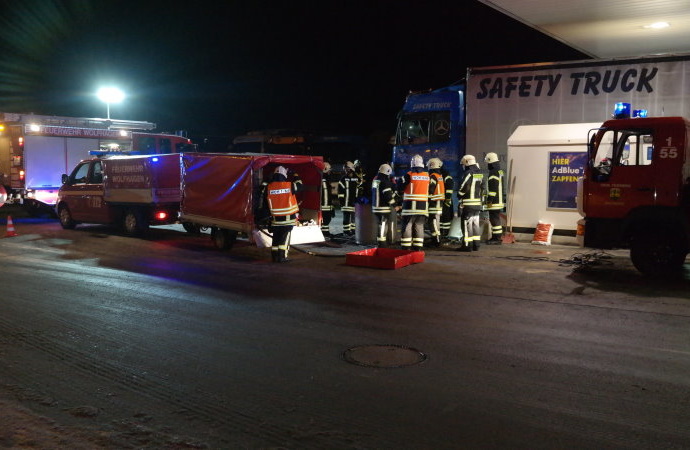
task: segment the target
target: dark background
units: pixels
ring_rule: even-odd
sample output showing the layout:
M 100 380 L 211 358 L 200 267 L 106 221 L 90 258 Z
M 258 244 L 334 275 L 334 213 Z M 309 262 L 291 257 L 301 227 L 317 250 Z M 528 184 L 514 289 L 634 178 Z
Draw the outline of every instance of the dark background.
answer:
M 586 56 L 476 1 L 417 2 L 407 1 L 340 2 L 295 0 L 290 2 L 238 1 L 101 1 L 5 0 L 0 1 L 0 111 L 86 117 L 106 117 L 106 106 L 94 96 L 98 87 L 110 83 L 123 89 L 128 96 L 122 104 L 111 105 L 111 118 L 153 121 L 160 131 L 186 130 L 197 142 L 206 138 L 219 146 L 233 137 L 255 129 L 288 128 L 386 138 L 394 133 L 396 115 L 408 91 L 442 87 L 465 77 L 466 67 L 580 59 Z

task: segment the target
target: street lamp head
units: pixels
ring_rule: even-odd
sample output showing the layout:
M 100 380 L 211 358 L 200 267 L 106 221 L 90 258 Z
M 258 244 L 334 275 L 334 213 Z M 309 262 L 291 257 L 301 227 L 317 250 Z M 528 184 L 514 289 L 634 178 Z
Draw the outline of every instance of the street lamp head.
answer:
M 125 96 L 124 92 L 117 88 L 113 87 L 104 87 L 97 90 L 97 95 L 100 100 L 106 103 L 118 103 L 124 100 Z

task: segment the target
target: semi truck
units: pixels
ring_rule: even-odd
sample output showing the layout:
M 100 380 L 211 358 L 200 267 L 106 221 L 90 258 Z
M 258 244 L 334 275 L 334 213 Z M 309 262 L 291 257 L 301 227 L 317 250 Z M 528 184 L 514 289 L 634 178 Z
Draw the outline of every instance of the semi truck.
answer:
M 155 124 L 150 122 L 125 120 L 50 116 L 0 112 L 0 182 L 7 192 L 7 201 L 21 204 L 32 213 L 54 208 L 61 182 L 61 175 L 72 169 L 80 160 L 90 158 L 90 153 L 149 154 L 161 154 L 178 152 L 190 149 L 191 141 L 184 136 L 154 133 Z
M 590 132 L 587 158 L 578 202 L 585 217 L 584 246 L 596 248 L 630 247 L 630 257 L 635 267 L 642 273 L 653 275 L 668 275 L 676 273 L 682 268 L 690 248 L 690 128 L 690 120 L 680 117 L 628 118 L 625 113 L 623 118 L 609 120 Z
M 507 141 L 520 126 L 531 125 L 600 123 L 611 117 L 611 106 L 620 102 L 629 103 L 653 116 L 690 116 L 690 54 L 644 56 L 635 58 L 592 60 L 469 68 L 464 80 L 438 90 L 409 93 L 399 114 L 392 159 L 396 176 L 400 176 L 408 170 L 411 156 L 420 153 L 426 161 L 432 157 L 441 157 L 445 168 L 455 175 L 459 170 L 458 162 L 464 154 L 472 154 L 481 162 L 487 153 L 494 152 L 498 154 L 505 170 L 510 170 Z M 576 220 L 553 231 L 557 235 L 575 236 L 577 227 Z M 530 182 L 528 173 L 520 173 L 515 188 L 516 196 Z M 531 233 L 540 217 L 534 216 L 531 227 L 524 225 L 516 230 Z M 551 208 L 544 202 L 539 210 L 546 212 Z M 507 180 L 511 184 L 515 174 L 508 173 Z M 575 211 L 574 201 L 570 208 Z
M 231 249 L 239 234 L 245 235 L 251 243 L 261 247 L 270 246 L 270 214 L 265 204 L 262 190 L 278 166 L 284 166 L 290 173 L 298 173 L 303 183 L 303 191 L 296 195 L 300 207 L 299 222 L 304 226 L 295 226 L 290 239 L 292 244 L 319 242 L 324 240 L 320 227 L 321 220 L 320 201 L 321 178 L 324 165 L 322 156 L 296 155 L 283 155 L 256 153 L 232 154 L 198 153 L 186 153 L 181 156 L 181 183 L 182 189 L 181 208 L 179 220 L 188 232 L 210 228 L 212 242 L 220 250 Z
M 114 156 L 98 157 L 79 162 L 69 175 L 62 174 L 62 185 L 57 193 L 56 210 L 61 226 L 65 229 L 72 229 L 80 223 L 105 224 L 121 225 L 125 232 L 130 235 L 140 235 L 146 231 L 150 225 L 161 225 L 175 223 L 178 219 L 181 195 L 180 188 L 180 154 L 165 154 L 144 156 Z

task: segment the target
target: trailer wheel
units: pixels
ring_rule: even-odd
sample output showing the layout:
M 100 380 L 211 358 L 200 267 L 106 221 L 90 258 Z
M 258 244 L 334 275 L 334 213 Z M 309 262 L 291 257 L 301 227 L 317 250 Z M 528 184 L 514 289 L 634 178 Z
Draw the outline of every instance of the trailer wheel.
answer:
M 193 223 L 187 222 L 183 222 L 182 225 L 183 227 L 189 234 L 198 235 L 201 233 L 201 227 L 198 225 Z
M 143 234 L 148 228 L 149 224 L 146 220 L 143 213 L 139 210 L 136 209 L 126 210 L 123 220 L 123 227 L 125 231 L 128 235 L 135 236 Z
M 58 217 L 61 225 L 63 229 L 73 229 L 76 227 L 76 223 L 73 219 L 70 211 L 68 207 L 63 205 L 59 207 L 58 213 Z
M 646 275 L 657 277 L 673 276 L 679 273 L 683 267 L 688 252 L 682 234 L 673 230 L 653 226 L 647 228 L 646 232 L 638 231 L 632 240 L 630 255 L 634 266 L 641 272 Z
M 228 230 L 216 228 L 212 228 L 211 237 L 215 246 L 220 250 L 230 250 L 235 242 L 237 236 L 237 232 L 235 231 Z

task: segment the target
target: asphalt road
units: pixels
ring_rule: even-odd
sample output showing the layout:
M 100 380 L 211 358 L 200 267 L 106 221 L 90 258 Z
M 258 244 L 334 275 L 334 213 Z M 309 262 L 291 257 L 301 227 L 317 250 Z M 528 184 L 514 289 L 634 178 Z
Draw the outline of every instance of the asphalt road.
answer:
M 0 402 L 13 402 L 63 430 L 76 430 L 90 448 L 408 448 L 412 449 L 475 448 L 690 448 L 690 264 L 683 280 L 649 281 L 634 270 L 624 251 L 609 252 L 593 266 L 575 271 L 572 256 L 584 251 L 576 247 L 521 244 L 486 247 L 470 255 L 447 248 L 426 251 L 425 262 L 393 271 L 350 266 L 332 249 L 310 248 L 329 257 L 292 251 L 290 264 L 271 264 L 268 251 L 239 243 L 228 253 L 216 251 L 207 236 L 193 237 L 175 227 L 153 230 L 145 239 L 127 238 L 111 228 L 95 226 L 63 231 L 56 221 L 15 220 L 18 236 L 0 240 Z M 360 346 L 368 366 L 352 364 L 343 356 Z M 0 444 L 17 447 L 16 436 L 5 429 Z M 412 365 L 391 368 L 399 358 Z

